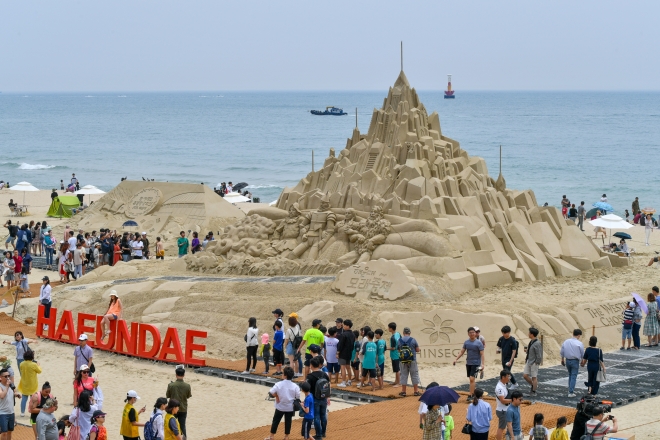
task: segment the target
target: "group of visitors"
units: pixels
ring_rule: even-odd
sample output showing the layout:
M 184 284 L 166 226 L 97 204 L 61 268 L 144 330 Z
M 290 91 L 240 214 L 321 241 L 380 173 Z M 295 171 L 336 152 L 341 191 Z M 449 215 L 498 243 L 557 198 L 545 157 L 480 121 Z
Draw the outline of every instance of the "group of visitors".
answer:
M 384 389 L 383 377 L 385 368 L 385 354 L 389 351 L 392 369 L 397 377 L 393 387 L 401 387 L 400 396 L 407 396 L 407 382 L 412 381 L 414 396 L 420 396 L 420 381 L 416 359 L 420 349 L 409 328 L 404 328 L 402 336 L 397 330 L 397 324 L 393 322 L 387 325 L 388 339 L 382 329 L 373 330 L 368 325 L 354 331 L 351 319 L 337 318 L 334 326 L 324 327 L 320 319 L 313 319 L 311 327 L 303 333 L 298 314 L 294 312 L 288 315 L 285 326 L 283 311 L 279 308 L 271 311 L 275 320 L 272 326 L 272 333 L 259 331 L 256 318 L 251 317 L 244 337 L 247 355 L 246 368 L 243 374 L 256 374 L 257 356 L 260 352 L 264 363 L 264 374 L 269 374 L 271 362 L 275 369 L 273 376 L 283 378 L 270 391 L 270 395 L 276 399 L 270 439 L 274 436 L 283 417 L 285 422 L 285 436 L 289 437 L 294 409 L 304 418 L 302 434 L 304 438 L 320 439 L 325 437 L 327 425 L 327 407 L 330 403 L 331 387 L 345 388 L 354 384 L 357 388 L 368 387 L 372 390 Z M 300 387 L 291 381 L 299 377 L 305 378 Z M 310 430 L 313 423 L 315 435 L 311 437 Z M 300 409 L 295 406 L 296 399 L 300 399 Z M 286 354 L 289 365 L 284 367 Z
M 69 437 L 81 440 L 105 440 L 109 437 L 104 425 L 106 414 L 103 410 L 103 394 L 99 385 L 99 378 L 92 375 L 96 372 L 93 349 L 87 344 L 88 338 L 86 334 L 79 335 L 79 344 L 74 351 L 73 409 L 71 414 L 63 416 L 58 420 L 55 415 L 59 405 L 58 399 L 53 396 L 50 382 L 44 381 L 40 389 L 38 375 L 42 374 L 42 366 L 34 360 L 34 352 L 31 347 L 38 342 L 24 338 L 22 332 L 16 331 L 14 341 L 2 343 L 10 343 L 16 347 L 16 357 L 21 376 L 18 386 L 14 386 L 14 374 L 10 361 L 5 358 L 0 369 L 0 432 L 2 440 L 10 440 L 16 423 L 14 408 L 14 399 L 20 399 L 20 416 L 25 418 L 27 410 L 36 440 L 61 440 L 66 437 L 66 428 L 70 429 Z M 164 440 L 182 440 L 186 438 L 186 420 L 188 399 L 192 397 L 190 384 L 184 381 L 185 369 L 178 365 L 175 371 L 176 379 L 169 384 L 164 397 L 157 398 L 147 423 L 139 422 L 140 415 L 146 411 L 146 406 L 138 410 L 135 405 L 140 398 L 135 390 L 129 390 L 126 395 L 119 433 L 125 440 L 143 438 L 147 440 L 157 439 Z M 140 427 L 144 435 L 140 437 Z

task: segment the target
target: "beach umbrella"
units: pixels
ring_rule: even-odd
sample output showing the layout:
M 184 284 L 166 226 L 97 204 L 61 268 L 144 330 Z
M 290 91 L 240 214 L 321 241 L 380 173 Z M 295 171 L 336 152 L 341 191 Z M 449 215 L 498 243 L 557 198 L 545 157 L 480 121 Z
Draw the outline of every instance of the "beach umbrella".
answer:
M 627 222 L 622 218 L 616 215 L 612 214 L 607 214 L 589 222 L 591 225 L 608 229 L 610 229 L 610 236 L 612 229 L 621 229 L 626 230 L 635 226 Z
M 248 183 L 244 182 L 240 182 L 235 185 L 233 185 L 233 191 L 235 192 L 239 192 L 241 191 L 248 186 Z
M 609 212 L 607 211 L 611 212 L 614 211 L 614 208 L 609 204 L 605 202 L 597 202 L 592 205 L 592 206 L 602 211 Z
M 137 227 L 138 225 L 138 223 L 132 220 L 131 220 L 124 222 L 122 225 L 122 227 L 126 228 L 127 227 Z
M 75 192 L 76 195 L 81 194 L 86 195 L 90 195 L 90 203 L 91 201 L 91 195 L 94 194 L 104 194 L 106 193 L 102 190 L 92 185 L 85 185 L 79 190 Z
M 25 205 L 25 192 L 32 192 L 39 191 L 39 189 L 35 187 L 28 182 L 20 182 L 8 189 L 18 191 L 23 191 L 24 196 L 23 199 L 23 205 Z
M 613 236 L 619 238 L 629 240 L 633 239 L 632 238 L 629 234 L 622 232 L 617 232 L 613 234 Z
M 229 193 L 224 196 L 224 200 L 225 200 L 231 203 L 238 203 L 249 202 L 251 199 L 240 194 L 241 193 L 237 193 L 231 192 L 233 193 Z
M 597 208 L 592 208 L 585 214 L 586 218 L 591 218 L 596 216 L 599 209 Z
M 654 208 L 650 207 L 646 207 L 641 209 L 641 211 L 645 214 L 652 214 L 656 212 L 656 210 Z
M 648 314 L 648 307 L 646 303 L 639 293 L 633 292 L 631 294 L 641 309 L 645 314 Z
M 446 386 L 436 386 L 438 387 L 428 388 L 418 400 L 430 407 L 436 405 L 444 406 L 449 403 L 455 403 L 459 401 L 460 396 L 452 389 Z

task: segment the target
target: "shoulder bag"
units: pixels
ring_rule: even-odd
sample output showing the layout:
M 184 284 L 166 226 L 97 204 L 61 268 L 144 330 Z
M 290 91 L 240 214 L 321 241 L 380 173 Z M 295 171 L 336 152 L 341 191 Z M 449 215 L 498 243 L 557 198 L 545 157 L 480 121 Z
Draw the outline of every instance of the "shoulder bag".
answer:
M 470 423 L 466 423 L 463 427 L 461 431 L 464 434 L 470 435 L 472 432 L 472 426 Z
M 69 432 L 67 436 L 67 440 L 80 440 L 80 410 L 78 407 L 76 417 L 75 424 L 72 424 L 69 430 Z
M 599 382 L 605 382 L 607 381 L 606 377 L 606 373 L 604 364 L 600 359 L 602 356 L 602 351 L 603 350 L 599 349 L 599 371 L 597 372 L 596 381 Z
M 95 373 L 95 364 L 89 365 L 89 359 L 86 357 L 85 356 L 82 350 L 79 346 L 78 348 L 81 355 L 85 360 L 86 361 L 90 371 L 90 375 L 94 373 Z

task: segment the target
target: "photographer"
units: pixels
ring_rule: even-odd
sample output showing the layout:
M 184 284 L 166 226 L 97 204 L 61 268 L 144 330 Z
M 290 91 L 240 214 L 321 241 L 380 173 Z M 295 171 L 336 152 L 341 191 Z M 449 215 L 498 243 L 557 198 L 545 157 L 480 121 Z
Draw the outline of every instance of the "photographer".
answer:
M 14 392 L 15 387 L 9 378 L 9 373 L 7 369 L 4 368 L 0 370 L 0 439 L 5 440 L 11 440 L 13 430 L 15 425 L 14 402 L 15 397 L 20 398 L 22 394 Z
M 612 433 L 616 433 L 618 430 L 618 420 L 612 415 L 605 415 L 602 406 L 598 406 L 593 409 L 592 419 L 586 422 L 585 430 L 585 434 L 591 434 L 595 438 L 603 438 L 605 434 Z M 611 427 L 605 423 L 611 419 L 614 425 Z

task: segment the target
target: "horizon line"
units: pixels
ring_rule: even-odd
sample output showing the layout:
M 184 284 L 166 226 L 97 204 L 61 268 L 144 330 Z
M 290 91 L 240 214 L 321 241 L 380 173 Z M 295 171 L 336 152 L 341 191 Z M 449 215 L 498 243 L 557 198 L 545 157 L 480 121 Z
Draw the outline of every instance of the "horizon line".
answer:
M 94 93 L 99 94 L 113 94 L 117 93 L 121 94 L 130 93 L 134 94 L 147 93 L 352 93 L 359 92 L 363 93 L 372 92 L 383 92 L 383 89 L 238 89 L 234 90 L 82 90 L 78 91 L 56 90 L 52 91 L 46 90 L 22 91 L 4 91 L 0 90 L 0 95 L 41 94 L 81 94 L 86 93 L 90 94 Z M 461 89 L 454 89 L 455 92 L 471 93 L 476 92 L 505 93 L 524 93 L 528 92 L 545 93 L 653 93 L 660 92 L 660 89 Z M 444 93 L 445 89 L 414 89 L 418 92 Z

